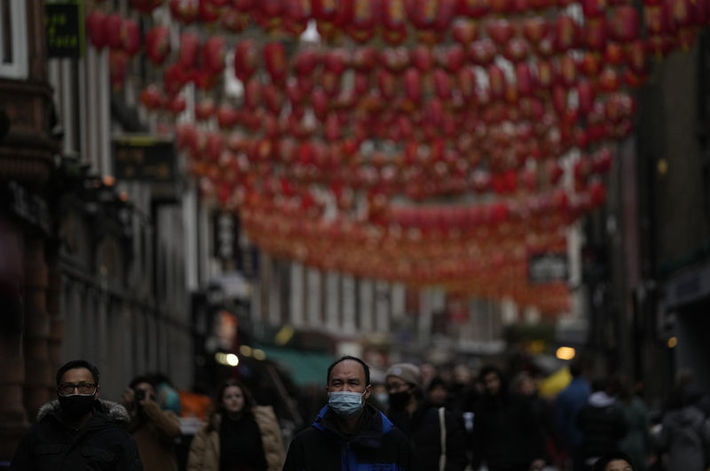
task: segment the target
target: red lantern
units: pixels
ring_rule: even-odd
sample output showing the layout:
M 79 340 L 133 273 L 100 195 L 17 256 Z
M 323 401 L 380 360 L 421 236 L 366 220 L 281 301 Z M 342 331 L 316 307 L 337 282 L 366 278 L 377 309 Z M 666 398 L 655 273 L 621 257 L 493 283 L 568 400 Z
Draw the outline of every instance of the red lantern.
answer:
M 123 41 L 122 48 L 128 55 L 133 56 L 139 51 L 141 46 L 140 37 L 140 32 L 138 24 L 134 19 L 127 19 L 123 21 L 122 28 L 122 33 Z
M 452 29 L 452 38 L 464 47 L 468 47 L 472 41 L 476 39 L 478 35 L 478 28 L 476 23 L 471 20 L 459 19 L 454 22 Z
M 496 45 L 488 38 L 474 41 L 471 47 L 470 53 L 472 61 L 477 65 L 482 66 L 488 66 L 493 60 L 497 52 Z
M 559 15 L 555 23 L 555 46 L 558 52 L 565 52 L 570 49 L 576 48 L 579 40 L 579 28 L 575 21 L 570 17 L 566 15 Z
M 515 33 L 512 25 L 508 20 L 500 18 L 490 21 L 486 26 L 486 31 L 489 37 L 499 46 L 505 46 Z
M 662 35 L 671 31 L 671 15 L 668 8 L 668 4 L 664 1 L 659 3 L 646 3 L 644 6 L 644 16 L 645 20 L 644 24 L 650 35 Z
M 406 68 L 409 64 L 409 51 L 405 48 L 387 48 L 382 51 L 380 55 L 380 61 L 385 68 L 390 72 L 398 74 Z
M 637 40 L 627 44 L 626 54 L 627 56 L 627 63 L 632 71 L 638 74 L 644 74 L 647 70 L 647 62 L 646 49 L 643 40 Z
M 487 69 L 489 80 L 489 88 L 492 98 L 497 99 L 502 98 L 505 92 L 506 88 L 506 82 L 505 75 L 502 69 L 496 65 L 490 65 Z
M 199 0 L 170 0 L 169 5 L 172 16 L 177 20 L 185 24 L 189 24 L 195 21 L 199 14 L 199 6 L 200 8 Z
M 532 44 L 536 47 L 550 31 L 548 22 L 542 17 L 536 16 L 524 19 L 522 25 L 524 37 Z
M 221 27 L 231 33 L 241 33 L 249 25 L 249 16 L 243 12 L 238 10 L 235 8 L 225 8 L 219 19 Z
M 346 16 L 351 20 L 346 26 L 349 35 L 355 40 L 359 42 L 365 42 L 371 39 L 374 34 L 374 29 L 377 25 L 379 21 L 380 5 L 378 0 L 349 0 L 349 9 L 351 10 Z
M 152 11 L 163 3 L 163 0 L 131 0 L 130 3 L 132 7 L 143 13 L 147 14 L 152 12 Z
M 106 23 L 106 17 L 100 10 L 94 10 L 86 17 L 86 27 L 89 38 L 91 42 L 96 49 L 100 50 L 107 45 L 107 33 L 105 25 Z
M 606 42 L 606 18 L 602 16 L 594 17 L 587 19 L 584 29 L 584 35 L 585 43 L 588 49 L 597 51 L 601 51 L 604 49 Z
M 442 64 L 449 72 L 454 73 L 458 72 L 463 66 L 466 61 L 466 55 L 465 51 L 463 47 L 459 45 L 453 45 L 446 50 L 444 54 Z
M 624 5 L 616 7 L 610 18 L 609 28 L 611 37 L 615 40 L 621 42 L 628 42 L 639 38 L 639 21 L 637 9 L 631 5 Z
M 225 65 L 225 38 L 218 36 L 212 36 L 205 41 L 203 48 L 202 63 L 202 67 L 208 74 L 213 75 L 223 72 Z
M 620 81 L 618 73 L 614 68 L 606 66 L 600 75 L 598 83 L 599 90 L 609 93 L 614 92 L 618 90 L 620 86 Z
M 204 121 L 210 119 L 214 115 L 216 110 L 216 106 L 214 102 L 211 98 L 207 98 L 198 102 L 195 106 L 195 118 L 199 121 Z
M 563 84 L 568 87 L 573 87 L 576 83 L 578 78 L 577 73 L 578 73 L 577 66 L 574 59 L 571 55 L 562 55 L 559 62 L 559 81 Z
M 623 47 L 621 44 L 614 42 L 608 42 L 606 46 L 604 53 L 604 59 L 605 63 L 612 65 L 620 65 L 625 62 L 626 56 Z
M 205 23 L 214 23 L 220 17 L 221 13 L 221 9 L 210 0 L 199 0 L 198 12 L 200 20 Z
M 405 0 L 382 0 L 382 20 L 383 28 L 382 33 L 386 42 L 394 45 L 399 44 L 405 40 L 407 36 L 407 19 L 405 7 Z
M 583 0 L 579 3 L 581 3 L 585 19 L 602 16 L 605 14 L 606 6 L 606 0 Z
M 146 51 L 146 56 L 153 64 L 162 65 L 166 59 L 170 52 L 170 32 L 168 28 L 164 26 L 157 26 L 150 29 L 145 35 Z
M 252 110 L 256 109 L 261 103 L 262 99 L 262 86 L 260 81 L 258 77 L 252 77 L 247 81 L 245 85 L 244 100 L 244 105 L 247 109 Z
M 148 110 L 153 110 L 161 108 L 164 104 L 165 100 L 164 96 L 161 91 L 156 85 L 152 84 L 144 88 L 141 92 L 139 98 L 140 103 Z
M 520 38 L 514 37 L 507 43 L 503 53 L 505 57 L 512 62 L 519 62 L 525 60 L 528 56 L 529 52 L 529 48 L 528 44 L 524 39 Z
M 279 84 L 283 84 L 286 77 L 288 64 L 284 47 L 280 42 L 272 42 L 264 45 L 264 59 L 265 67 L 273 83 Z
M 119 14 L 115 13 L 107 16 L 104 25 L 106 32 L 107 45 L 113 49 L 121 49 L 123 45 L 123 38 L 122 34 L 123 26 L 123 18 Z
M 183 95 L 179 94 L 181 95 L 176 95 L 171 98 L 167 104 L 168 110 L 175 116 L 185 111 L 187 107 L 186 101 Z
M 429 71 L 433 67 L 434 63 L 434 59 L 430 48 L 423 45 L 419 45 L 414 47 L 411 51 L 410 55 L 410 59 L 413 66 L 417 68 L 420 72 L 425 73 Z
M 473 18 L 479 18 L 483 17 L 489 13 L 490 7 L 490 0 L 462 0 L 459 6 L 459 10 L 460 14 Z
M 243 40 L 238 43 L 235 49 L 233 66 L 235 75 L 238 78 L 243 82 L 247 82 L 256 70 L 259 62 L 259 51 L 257 43 L 252 40 Z
M 197 63 L 197 58 L 200 46 L 200 41 L 198 36 L 194 33 L 187 32 L 180 35 L 180 47 L 178 64 L 185 69 L 190 70 L 195 68 Z
M 124 51 L 118 50 L 110 50 L 109 55 L 109 74 L 111 86 L 115 89 L 122 89 L 125 82 L 128 66 L 128 56 Z

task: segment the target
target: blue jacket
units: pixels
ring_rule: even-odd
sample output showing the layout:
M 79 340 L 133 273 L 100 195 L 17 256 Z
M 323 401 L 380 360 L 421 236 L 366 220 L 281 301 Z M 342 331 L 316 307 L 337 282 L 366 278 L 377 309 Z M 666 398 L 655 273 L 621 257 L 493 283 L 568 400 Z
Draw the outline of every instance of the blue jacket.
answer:
M 389 421 L 383 413 L 371 406 L 366 404 L 361 417 L 358 431 L 352 436 L 345 435 L 339 429 L 336 415 L 327 405 L 323 407 L 311 426 L 298 434 L 290 444 L 283 471 L 408 471 L 412 469 L 412 451 L 407 437 Z
M 581 376 L 573 379 L 569 385 L 558 394 L 555 406 L 556 418 L 559 430 L 561 434 L 565 439 L 567 448 L 571 450 L 577 449 L 581 445 L 582 435 L 577 424 L 577 417 L 581 408 L 585 405 L 591 393 L 591 388 L 589 382 Z

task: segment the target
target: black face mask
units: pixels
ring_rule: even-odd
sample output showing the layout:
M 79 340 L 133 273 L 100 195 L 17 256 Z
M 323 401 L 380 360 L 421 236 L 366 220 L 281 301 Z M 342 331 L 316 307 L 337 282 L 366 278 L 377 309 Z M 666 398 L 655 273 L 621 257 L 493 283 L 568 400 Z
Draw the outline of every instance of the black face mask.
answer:
M 406 406 L 410 399 L 412 394 L 410 390 L 407 390 L 389 394 L 389 404 L 390 408 L 395 409 L 402 409 Z
M 64 413 L 69 417 L 77 419 L 84 416 L 90 412 L 94 405 L 96 400 L 94 395 L 70 395 L 68 396 L 58 396 L 58 399 Z

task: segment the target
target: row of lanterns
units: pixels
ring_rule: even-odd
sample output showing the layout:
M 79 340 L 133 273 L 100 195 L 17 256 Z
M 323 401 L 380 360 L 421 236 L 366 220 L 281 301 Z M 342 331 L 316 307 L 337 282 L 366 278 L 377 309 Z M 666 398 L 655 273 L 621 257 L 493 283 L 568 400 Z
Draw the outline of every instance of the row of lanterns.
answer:
M 265 251 L 323 269 L 420 285 L 438 284 L 455 293 L 500 299 L 505 296 L 552 314 L 569 308 L 569 293 L 563 282 L 534 285 L 527 282 L 530 255 L 566 251 L 565 229 L 586 213 L 602 205 L 606 197 L 605 176 L 612 165 L 615 142 L 631 134 L 636 107 L 633 91 L 647 80 L 650 60 L 692 45 L 697 29 L 708 25 L 708 0 L 644 0 L 641 5 L 621 0 L 407 0 L 131 0 L 131 7 L 145 16 L 165 7 L 182 29 L 146 20 L 143 31 L 136 21 L 96 9 L 87 16 L 87 33 L 95 49 L 109 48 L 112 82 L 119 87 L 130 59 L 141 51 L 161 81 L 146 85 L 138 100 L 149 112 L 176 118 L 188 110 L 183 87 L 195 84 L 194 121 L 174 127 L 178 147 L 188 158 L 188 168 L 206 194 L 213 195 L 223 207 L 239 212 L 249 237 Z M 221 85 L 227 75 L 240 82 L 244 91 L 239 98 L 225 99 Z M 320 43 L 297 41 L 310 22 L 316 22 Z

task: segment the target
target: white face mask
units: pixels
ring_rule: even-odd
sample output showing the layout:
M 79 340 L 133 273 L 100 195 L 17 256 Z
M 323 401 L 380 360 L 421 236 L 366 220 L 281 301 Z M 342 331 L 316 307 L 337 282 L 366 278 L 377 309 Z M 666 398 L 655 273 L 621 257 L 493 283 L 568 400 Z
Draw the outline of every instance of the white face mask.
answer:
M 362 393 L 345 391 L 338 391 L 336 392 L 330 392 L 328 395 L 329 399 L 328 403 L 330 408 L 339 415 L 346 417 L 353 415 L 362 409 L 363 405 L 363 398 L 364 392 Z

